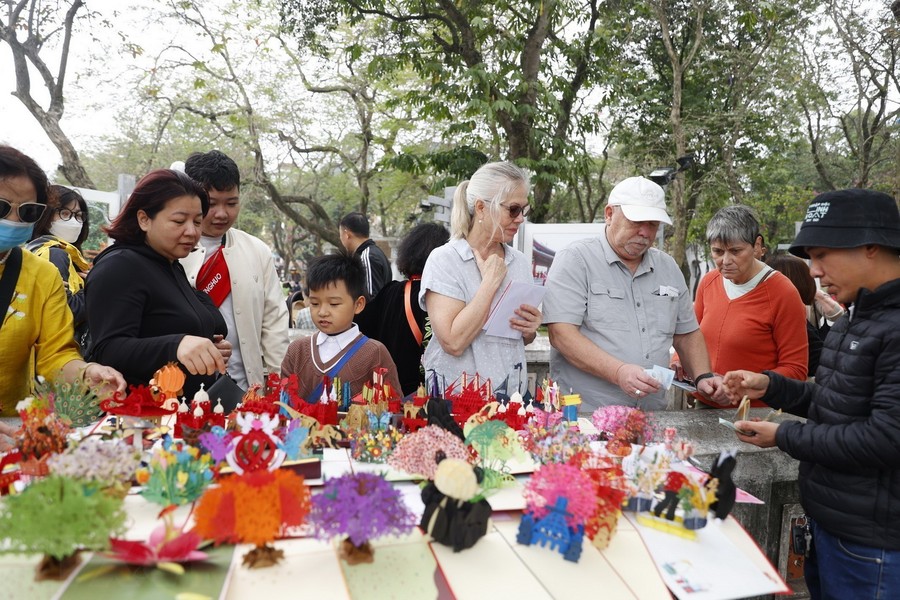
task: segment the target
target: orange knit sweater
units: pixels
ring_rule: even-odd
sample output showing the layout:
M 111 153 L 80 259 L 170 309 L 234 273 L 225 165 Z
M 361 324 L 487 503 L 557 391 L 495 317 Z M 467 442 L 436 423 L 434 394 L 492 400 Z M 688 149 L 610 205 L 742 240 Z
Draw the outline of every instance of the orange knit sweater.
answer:
M 714 269 L 701 279 L 694 306 L 697 319 L 706 342 L 714 372 L 722 374 L 739 369 L 757 372 L 771 370 L 793 379 L 803 380 L 807 379 L 808 347 L 805 308 L 796 289 L 787 277 L 778 272 L 772 273 L 748 293 L 731 301 L 726 294 L 721 273 Z M 765 406 L 763 402 L 755 401 L 753 406 Z

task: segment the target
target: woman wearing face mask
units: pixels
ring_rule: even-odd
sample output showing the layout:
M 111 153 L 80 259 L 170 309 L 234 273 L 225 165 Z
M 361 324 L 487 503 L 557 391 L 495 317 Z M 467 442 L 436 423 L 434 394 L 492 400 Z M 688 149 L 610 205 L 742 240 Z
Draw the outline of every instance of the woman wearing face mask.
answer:
M 58 271 L 51 264 L 18 247 L 31 239 L 33 228 L 46 211 L 56 209 L 55 198 L 50 199 L 46 176 L 33 159 L 10 147 L 0 145 L 0 367 L 0 416 L 15 416 L 15 404 L 31 393 L 31 383 L 38 374 L 50 379 L 60 376 L 70 383 L 80 379 L 91 385 L 107 387 L 107 391 L 124 391 L 125 383 L 121 374 L 114 369 L 94 363 L 84 363 L 72 335 L 73 321 Z
M 84 277 L 91 266 L 81 253 L 81 246 L 89 234 L 88 208 L 86 202 L 78 192 L 60 185 L 52 185 L 49 192 L 58 200 L 58 207 L 52 210 L 47 210 L 35 226 L 32 240 L 25 247 L 38 256 L 50 261 L 59 271 L 65 288 L 69 306 L 73 314 L 76 340 L 81 345 L 87 331 L 87 318 L 84 300 Z

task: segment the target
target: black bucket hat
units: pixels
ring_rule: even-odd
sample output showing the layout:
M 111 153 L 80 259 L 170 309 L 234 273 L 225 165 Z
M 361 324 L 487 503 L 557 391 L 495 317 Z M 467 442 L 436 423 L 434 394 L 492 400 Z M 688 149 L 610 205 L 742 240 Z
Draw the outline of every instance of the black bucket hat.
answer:
M 789 249 L 792 254 L 808 260 L 805 247 L 842 248 L 854 248 L 872 244 L 900 250 L 900 210 L 894 198 L 887 194 L 871 190 L 853 188 L 827 192 L 819 195 L 810 203 L 806 216 L 796 237 Z

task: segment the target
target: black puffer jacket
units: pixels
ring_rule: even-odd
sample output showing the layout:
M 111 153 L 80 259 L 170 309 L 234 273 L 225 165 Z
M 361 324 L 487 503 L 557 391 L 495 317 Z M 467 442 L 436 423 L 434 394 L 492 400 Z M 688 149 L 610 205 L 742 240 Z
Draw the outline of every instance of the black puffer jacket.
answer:
M 829 532 L 843 539 L 871 547 L 900 550 L 900 282 L 899 278 L 885 284 L 873 291 L 861 290 L 852 312 L 835 323 L 825 340 L 815 384 L 793 381 L 769 372 L 771 382 L 763 400 L 771 406 L 809 418 L 807 423 L 789 422 L 778 427 L 776 439 L 778 447 L 800 461 L 800 481 L 801 501 L 807 513 Z

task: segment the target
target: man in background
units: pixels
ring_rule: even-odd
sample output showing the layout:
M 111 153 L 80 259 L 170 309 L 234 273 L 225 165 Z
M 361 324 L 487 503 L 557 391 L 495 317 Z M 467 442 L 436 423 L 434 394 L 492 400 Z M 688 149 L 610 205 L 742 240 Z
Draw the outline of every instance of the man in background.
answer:
M 357 256 L 363 264 L 366 281 L 366 298 L 374 298 L 385 284 L 393 279 L 390 262 L 382 250 L 369 238 L 370 232 L 370 225 L 364 214 L 357 212 L 347 214 L 340 222 L 339 227 L 341 244 L 349 254 Z
M 271 250 L 262 240 L 233 227 L 240 211 L 240 175 L 236 163 L 221 151 L 214 150 L 204 153 L 194 153 L 186 160 L 184 169 L 187 175 L 201 184 L 209 193 L 209 209 L 201 224 L 202 235 L 199 245 L 188 257 L 180 260 L 192 285 L 208 293 L 221 312 L 228 326 L 227 340 L 231 342 L 233 350 L 228 367 L 229 374 L 243 390 L 254 384 L 264 384 L 267 370 L 278 370 L 288 347 L 288 315 L 281 284 L 275 268 Z

